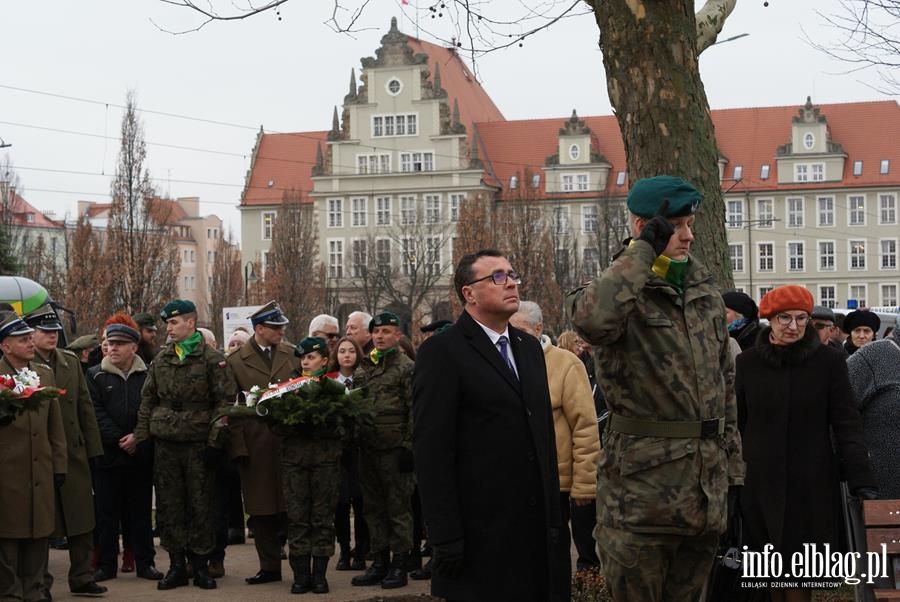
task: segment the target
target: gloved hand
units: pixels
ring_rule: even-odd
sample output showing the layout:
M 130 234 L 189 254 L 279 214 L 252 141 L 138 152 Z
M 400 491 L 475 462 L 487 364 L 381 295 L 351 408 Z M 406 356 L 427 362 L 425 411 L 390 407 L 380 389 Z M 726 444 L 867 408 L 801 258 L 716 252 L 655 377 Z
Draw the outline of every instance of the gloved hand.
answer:
M 8 415 L 0 417 L 0 427 L 7 426 L 10 424 L 14 421 L 15 417 L 14 415 Z
M 877 489 L 869 487 L 861 487 L 856 489 L 852 492 L 854 496 L 858 497 L 862 500 L 876 500 L 880 498 L 879 492 Z
M 53 477 L 54 485 L 55 489 L 60 489 L 64 484 L 66 480 L 66 474 L 60 474 L 54 474 Z
M 203 450 L 203 463 L 208 468 L 216 468 L 221 464 L 224 454 L 224 450 L 208 446 Z
M 646 223 L 637 238 L 637 240 L 642 240 L 649 243 L 658 256 L 662 254 L 675 231 L 674 227 L 665 216 L 669 206 L 669 202 L 666 198 L 659 208 L 655 216 Z
M 459 539 L 452 542 L 439 545 L 433 544 L 432 568 L 433 572 L 443 577 L 451 579 L 456 579 L 460 577 L 463 569 L 464 547 L 464 539 Z

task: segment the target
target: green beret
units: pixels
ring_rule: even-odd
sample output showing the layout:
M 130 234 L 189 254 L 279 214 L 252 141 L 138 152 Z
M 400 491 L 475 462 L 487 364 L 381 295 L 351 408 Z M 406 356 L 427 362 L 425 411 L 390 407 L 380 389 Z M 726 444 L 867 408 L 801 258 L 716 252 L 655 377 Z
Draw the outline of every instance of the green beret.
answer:
M 669 204 L 665 217 L 669 218 L 690 216 L 695 213 L 702 197 L 696 188 L 681 178 L 670 176 L 658 176 L 639 180 L 631 188 L 628 195 L 627 206 L 632 214 L 648 219 L 655 216 L 664 200 L 668 200 Z
M 176 299 L 166 304 L 161 310 L 160 315 L 163 321 L 167 321 L 168 319 L 190 313 L 196 313 L 196 307 L 194 303 L 189 300 Z
M 87 349 L 92 349 L 98 346 L 99 344 L 98 338 L 96 334 L 91 334 L 87 335 L 84 335 L 77 338 L 65 348 L 69 350 L 78 353 Z
M 297 357 L 302 357 L 307 354 L 313 352 L 318 352 L 324 356 L 328 356 L 328 348 L 325 339 L 320 337 L 306 337 L 296 345 L 294 352 Z
M 400 321 L 397 315 L 389 311 L 385 311 L 378 314 L 370 321 L 368 329 L 370 333 L 373 332 L 374 328 L 378 326 L 400 326 Z

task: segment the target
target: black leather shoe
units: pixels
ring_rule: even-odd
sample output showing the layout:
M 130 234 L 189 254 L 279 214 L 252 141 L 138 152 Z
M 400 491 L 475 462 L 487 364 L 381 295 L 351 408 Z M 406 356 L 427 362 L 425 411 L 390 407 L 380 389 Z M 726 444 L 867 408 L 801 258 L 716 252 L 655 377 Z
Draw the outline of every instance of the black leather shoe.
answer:
M 245 582 L 250 585 L 262 584 L 272 582 L 278 582 L 282 581 L 282 574 L 279 572 L 260 570 L 257 574 L 251 577 L 245 578 Z
M 117 578 L 116 577 L 116 573 L 108 570 L 109 569 L 98 568 L 94 573 L 94 579 L 95 583 L 97 583 Z
M 188 578 L 186 570 L 186 564 L 185 555 L 182 550 L 181 552 L 170 552 L 170 567 L 165 575 L 157 584 L 157 590 L 169 590 L 181 586 L 188 586 Z
M 163 575 L 154 565 L 152 565 L 142 568 L 138 568 L 136 573 L 137 577 L 148 580 L 158 581 L 162 579 Z
M 105 594 L 108 590 L 105 586 L 101 586 L 92 581 L 70 590 L 73 595 L 82 596 L 99 596 Z
M 399 567 L 392 567 L 389 571 L 387 576 L 381 581 L 381 587 L 384 589 L 395 589 L 409 585 L 408 584 L 407 574 L 405 568 Z

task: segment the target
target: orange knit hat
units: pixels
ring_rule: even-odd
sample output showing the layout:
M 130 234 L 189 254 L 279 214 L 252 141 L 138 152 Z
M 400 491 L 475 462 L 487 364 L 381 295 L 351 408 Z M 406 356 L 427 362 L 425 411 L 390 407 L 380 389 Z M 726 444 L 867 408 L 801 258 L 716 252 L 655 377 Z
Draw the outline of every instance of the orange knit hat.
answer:
M 812 295 L 805 287 L 796 285 L 784 285 L 776 288 L 767 293 L 762 299 L 759 305 L 759 316 L 768 319 L 781 312 L 788 310 L 802 310 L 808 313 L 812 312 L 814 303 Z

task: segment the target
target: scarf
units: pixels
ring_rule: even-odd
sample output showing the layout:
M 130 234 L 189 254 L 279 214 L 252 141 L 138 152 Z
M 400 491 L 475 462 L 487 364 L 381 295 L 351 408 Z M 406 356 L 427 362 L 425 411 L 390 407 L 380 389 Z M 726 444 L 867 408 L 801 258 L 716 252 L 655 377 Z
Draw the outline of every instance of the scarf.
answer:
M 377 365 L 383 357 L 384 357 L 397 352 L 397 348 L 395 347 L 382 351 L 376 348 L 373 348 L 369 355 L 370 359 L 373 364 Z
M 203 341 L 202 334 L 198 331 L 194 331 L 188 338 L 181 342 L 176 342 L 174 345 L 174 349 L 179 361 L 183 361 L 185 357 L 191 354 Z
M 728 324 L 727 329 L 729 333 L 734 333 L 738 331 L 748 322 L 747 318 L 743 316 L 737 319 L 736 319 Z
M 652 270 L 656 275 L 673 285 L 679 292 L 683 292 L 683 286 L 687 267 L 689 262 L 689 257 L 681 260 L 672 259 L 661 254 L 653 263 Z
M 309 377 L 319 378 L 323 376 L 326 372 L 326 367 L 323 367 L 313 372 L 306 371 L 302 371 L 302 376 Z

